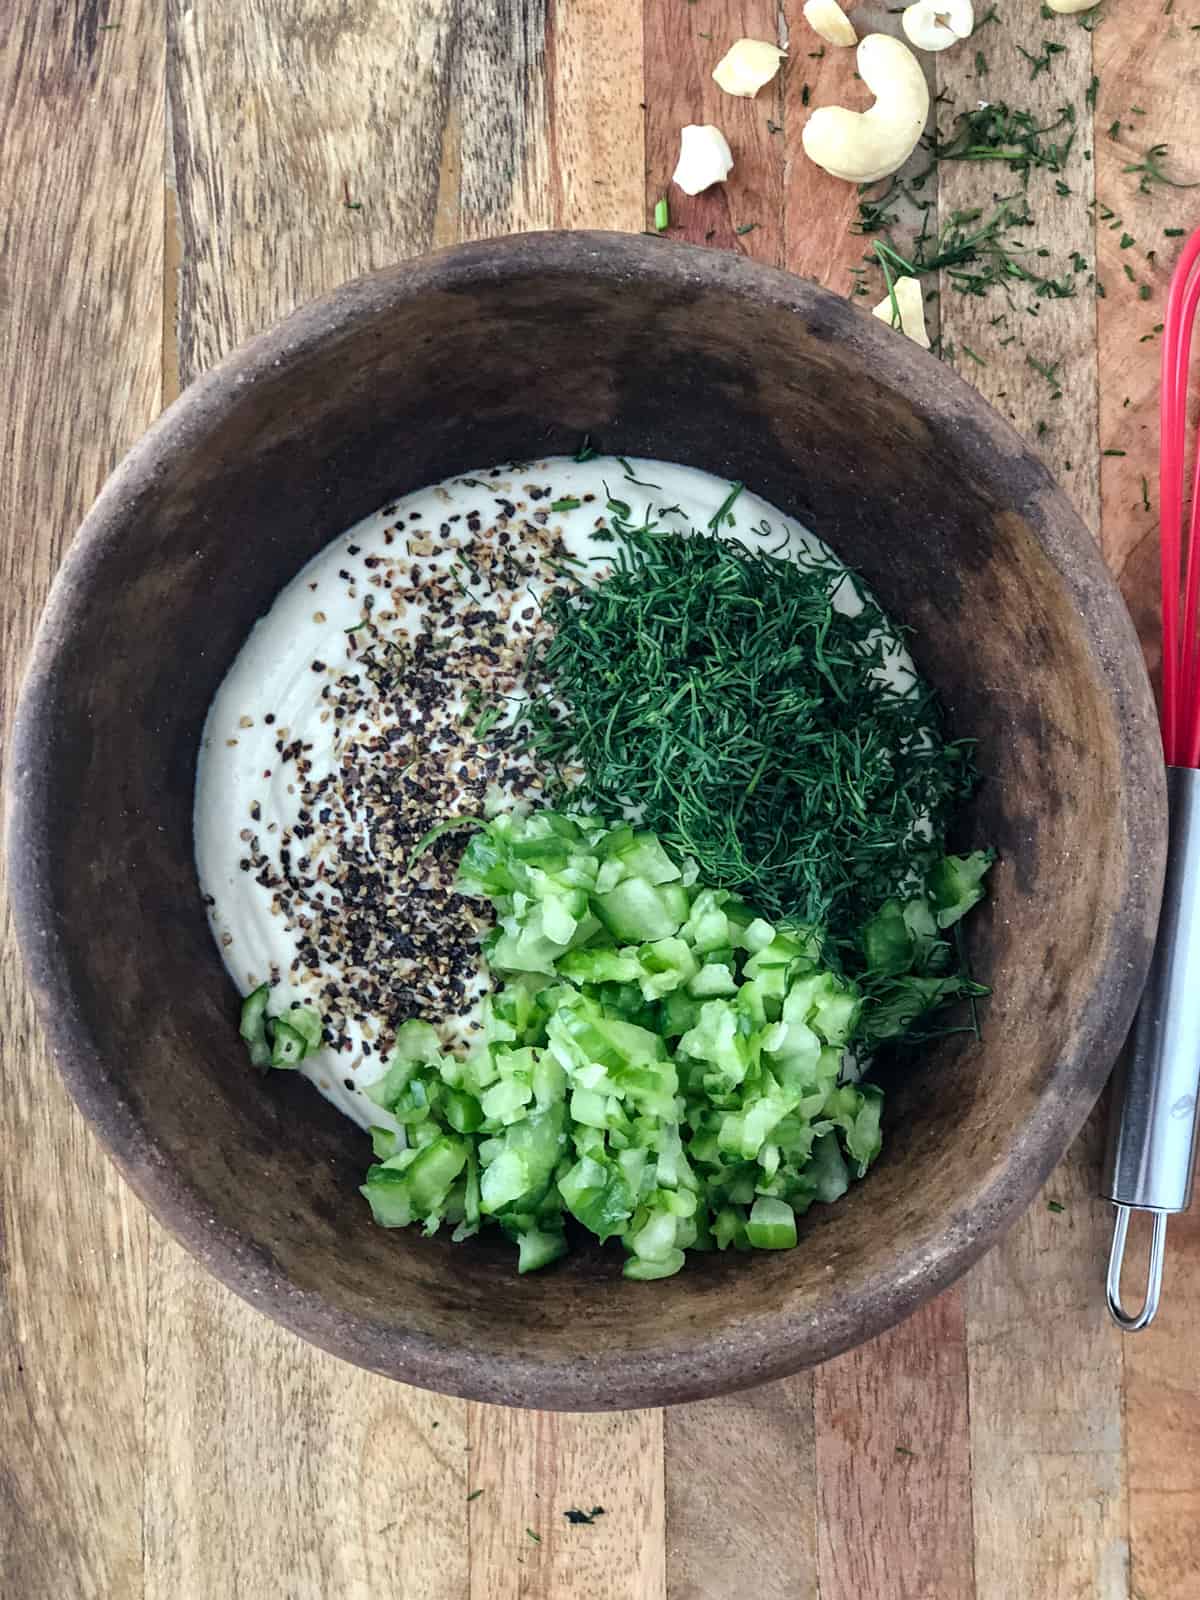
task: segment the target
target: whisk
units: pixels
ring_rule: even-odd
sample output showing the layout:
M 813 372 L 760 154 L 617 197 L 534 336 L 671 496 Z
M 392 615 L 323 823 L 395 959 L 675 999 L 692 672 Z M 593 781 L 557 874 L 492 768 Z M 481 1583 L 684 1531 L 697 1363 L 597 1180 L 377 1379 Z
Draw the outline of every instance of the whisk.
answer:
M 1190 1204 L 1200 1088 L 1200 770 L 1200 458 L 1199 450 L 1193 471 L 1186 545 L 1182 540 L 1189 370 L 1193 330 L 1200 302 L 1200 233 L 1198 229 L 1185 244 L 1171 281 L 1163 336 L 1160 408 L 1160 523 L 1162 594 L 1161 721 L 1169 806 L 1169 843 L 1160 923 L 1151 969 L 1116 1085 L 1103 1193 L 1117 1208 L 1107 1280 L 1108 1305 L 1115 1322 L 1129 1332 L 1147 1327 L 1157 1311 L 1161 1292 L 1167 1219 Z M 1146 1288 L 1140 1309 L 1129 1312 L 1122 1301 L 1121 1280 L 1130 1216 L 1134 1210 L 1150 1213 L 1153 1219 Z

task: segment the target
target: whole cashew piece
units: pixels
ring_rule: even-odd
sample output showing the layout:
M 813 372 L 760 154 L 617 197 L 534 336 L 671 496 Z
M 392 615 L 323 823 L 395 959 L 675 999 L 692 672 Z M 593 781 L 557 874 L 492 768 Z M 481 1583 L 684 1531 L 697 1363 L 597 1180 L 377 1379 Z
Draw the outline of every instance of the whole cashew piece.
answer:
M 802 129 L 802 143 L 807 156 L 832 175 L 856 183 L 869 183 L 897 171 L 912 153 L 924 129 L 929 109 L 929 91 L 920 65 L 911 50 L 899 40 L 883 34 L 870 34 L 861 41 L 856 52 L 857 71 L 870 92 L 875 95 L 875 103 L 863 113 L 836 106 L 818 107 Z
M 1050 9 L 1060 14 L 1072 14 L 1091 9 L 1098 4 L 1100 0 L 1046 0 Z

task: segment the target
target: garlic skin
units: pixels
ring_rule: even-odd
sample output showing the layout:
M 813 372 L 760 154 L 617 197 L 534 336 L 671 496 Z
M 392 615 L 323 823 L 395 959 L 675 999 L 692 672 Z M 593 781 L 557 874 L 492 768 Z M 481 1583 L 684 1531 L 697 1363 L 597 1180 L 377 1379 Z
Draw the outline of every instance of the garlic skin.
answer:
M 894 280 L 893 289 L 900 320 L 897 330 L 927 351 L 931 347 L 926 328 L 923 294 L 918 280 L 910 276 L 900 276 Z M 892 298 L 890 294 L 871 310 L 874 316 L 884 321 L 890 326 L 896 327 Z
M 754 98 L 760 90 L 776 76 L 787 53 L 777 46 L 760 40 L 741 38 L 728 50 L 712 73 L 712 78 L 724 92 L 736 97 Z
M 716 183 L 724 181 L 734 166 L 732 153 L 723 133 L 713 125 L 698 125 L 690 124 L 681 129 L 681 146 L 679 159 L 672 180 L 684 193 L 694 196 Z
M 836 0 L 806 0 L 801 12 L 816 33 L 827 42 L 837 47 L 853 47 L 858 41 L 857 33 Z
M 972 0 L 917 0 L 903 11 L 901 19 L 903 31 L 913 46 L 924 51 L 938 52 L 970 36 L 974 28 L 974 12 Z

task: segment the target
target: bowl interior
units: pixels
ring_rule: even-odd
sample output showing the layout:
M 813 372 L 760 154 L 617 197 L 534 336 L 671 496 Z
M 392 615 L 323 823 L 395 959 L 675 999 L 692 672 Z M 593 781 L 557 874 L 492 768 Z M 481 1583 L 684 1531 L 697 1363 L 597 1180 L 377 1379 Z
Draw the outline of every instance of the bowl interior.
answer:
M 945 369 L 830 295 L 778 273 L 650 242 L 575 235 L 471 248 L 347 286 L 203 380 L 157 427 L 107 489 L 59 582 L 30 673 L 13 771 L 14 867 L 24 942 L 58 1053 L 76 1094 L 154 1209 L 237 1290 L 339 1353 L 415 1382 L 492 1399 L 572 1407 L 683 1399 L 796 1369 L 886 1325 L 959 1272 L 1029 1197 L 1088 1111 L 1144 973 L 1160 869 L 1162 808 L 1151 707 L 1133 635 L 1083 527 L 1014 434 Z M 889 1080 L 883 1157 L 836 1208 L 815 1207 L 790 1254 L 698 1257 L 668 1283 L 623 1284 L 614 1256 L 595 1249 L 532 1279 L 517 1279 L 509 1247 L 376 1229 L 357 1195 L 368 1141 L 302 1082 L 250 1073 L 236 1034 L 236 1004 L 198 902 L 190 816 L 197 749 L 207 705 L 253 622 L 302 563 L 354 520 L 402 493 L 474 465 L 574 450 L 584 432 L 610 451 L 662 457 L 736 477 L 807 523 L 867 578 L 895 619 L 912 627 L 917 663 L 940 691 L 956 733 L 977 738 L 984 781 L 961 836 L 1001 850 L 988 909 L 970 920 L 976 972 L 995 985 L 981 1039 L 947 1037 Z

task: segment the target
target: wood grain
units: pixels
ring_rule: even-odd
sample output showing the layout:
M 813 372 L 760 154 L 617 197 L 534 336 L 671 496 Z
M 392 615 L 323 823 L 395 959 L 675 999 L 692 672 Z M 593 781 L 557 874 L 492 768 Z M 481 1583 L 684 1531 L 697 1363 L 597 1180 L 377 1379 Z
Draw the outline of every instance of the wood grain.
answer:
M 460 1600 L 468 1586 L 466 1406 L 401 1386 L 351 1368 L 278 1328 L 216 1284 L 172 1241 L 155 1228 L 151 1252 L 150 1353 L 146 1397 L 145 1600 L 242 1593 L 291 1600 L 372 1600 L 381 1593 L 402 1593 L 407 1600 Z
M 756 1600 L 814 1600 L 820 1591 L 817 1555 L 818 1506 L 813 1490 L 814 1436 L 811 1376 L 806 1374 L 738 1395 L 671 1409 L 666 1413 L 667 1497 L 667 1592 L 671 1600 L 721 1600 L 750 1588 Z
M 1200 91 L 1200 55 L 1192 17 L 1126 8 L 1095 34 L 1095 68 L 1099 78 L 1096 154 L 1098 260 L 1107 294 L 1098 307 L 1098 344 L 1104 380 L 1100 387 L 1100 428 L 1103 447 L 1126 452 L 1101 459 L 1101 534 L 1105 555 L 1122 585 L 1152 667 L 1158 663 L 1158 380 L 1167 278 L 1184 240 L 1167 229 L 1190 231 L 1200 223 L 1200 191 L 1148 183 L 1124 169 L 1141 161 L 1149 145 L 1168 144 L 1164 170 L 1176 183 L 1200 181 L 1200 133 L 1194 113 Z M 1195 1359 L 1196 1328 L 1200 1323 L 1200 1201 L 1188 1216 L 1170 1221 L 1163 1304 L 1156 1323 L 1124 1346 L 1125 1407 L 1132 1595 L 1135 1600 L 1188 1600 L 1200 1591 L 1200 1452 L 1200 1382 Z M 1136 1226 L 1127 1279 L 1132 1293 L 1144 1269 L 1144 1230 Z M 1194 393 L 1191 408 L 1194 428 L 1200 397 Z
M 972 1502 L 967 1404 L 967 1361 L 963 1296 L 951 1292 L 873 1343 L 824 1366 L 816 1375 L 815 1396 L 817 1481 L 819 1494 L 821 1600 L 857 1600 L 864 1595 L 887 1595 L 895 1600 L 955 1600 L 974 1594 Z
M 663 1600 L 665 1593 L 662 1417 L 657 1411 L 570 1416 L 473 1406 L 471 1411 L 471 1600 L 557 1600 L 564 1595 L 592 1600 Z M 572 1521 L 568 1511 L 590 1517 L 592 1522 Z
M 7 729 L 27 645 L 56 562 L 108 470 L 148 423 L 158 406 L 161 266 L 162 33 L 152 0 L 127 0 L 122 27 L 104 32 L 102 9 L 78 2 L 10 11 L 0 32 L 0 193 L 5 197 L 0 250 L 0 363 L 6 390 L 0 429 L 0 636 L 4 643 L 0 714 Z M 40 1041 L 16 956 L 5 907 L 0 956 L 0 1146 L 6 1153 L 0 1178 L 0 1594 L 32 1600 L 69 1595 L 124 1600 L 142 1596 L 141 1505 L 147 1220 L 71 1107 Z
M 1121 1340 L 1104 1311 L 1102 1287 L 1110 1211 L 1096 1199 L 1102 1128 L 1094 1121 L 1024 1219 L 968 1279 L 967 1294 L 976 1579 L 979 1600 L 996 1600 L 1015 1593 L 1052 1597 L 1120 1597 L 1128 1591 L 1128 1541 L 1123 1458 Z M 1050 251 L 1033 270 L 1074 279 L 1074 297 L 1038 300 L 1025 284 L 1013 291 L 1011 308 L 990 297 L 942 293 L 942 331 L 959 367 L 1036 445 L 1091 527 L 1099 525 L 1099 453 L 1094 291 L 1088 269 L 1072 272 L 1074 251 L 1092 263 L 1093 133 L 1087 96 L 1092 74 L 1091 34 L 1072 18 L 1052 19 L 1032 35 L 1025 19 L 1005 8 L 987 31 L 988 99 L 1004 96 L 1048 126 L 1062 105 L 1074 106 L 1078 131 L 1064 171 L 1033 170 L 1027 188 L 1037 247 Z M 990 206 L 999 185 L 994 167 L 959 162 L 943 166 L 938 200 L 943 221 L 955 210 Z M 947 52 L 939 61 L 939 81 L 958 105 L 974 103 L 973 63 L 963 52 Z M 1043 37 L 1063 47 L 1036 76 L 1017 45 L 1037 56 Z M 1055 374 L 1051 381 L 1033 367 L 1034 360 Z

